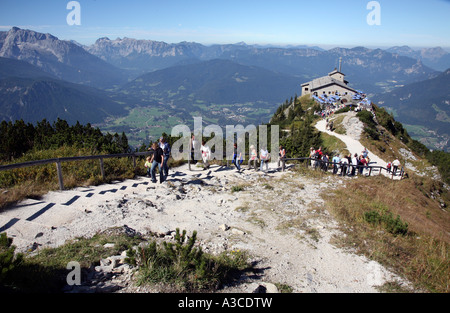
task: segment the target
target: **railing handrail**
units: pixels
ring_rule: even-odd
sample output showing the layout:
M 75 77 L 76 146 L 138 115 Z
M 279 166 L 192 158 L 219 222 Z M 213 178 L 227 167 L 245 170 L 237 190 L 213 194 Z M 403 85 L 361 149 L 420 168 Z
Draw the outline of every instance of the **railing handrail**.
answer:
M 105 173 L 104 168 L 103 159 L 114 158 L 129 157 L 133 157 L 134 167 L 136 167 L 136 157 L 143 156 L 150 154 L 152 152 L 148 151 L 146 152 L 123 153 L 119 154 L 95 155 L 87 156 L 65 157 L 48 159 L 16 163 L 5 165 L 0 165 L 0 171 L 10 170 L 33 166 L 44 165 L 54 163 L 56 164 L 58 179 L 60 190 L 64 190 L 63 175 L 62 176 L 61 163 L 64 162 L 76 161 L 93 160 L 100 160 L 100 168 L 103 180 L 105 177 Z
M 33 166 L 44 165 L 53 163 L 64 162 L 77 161 L 88 160 L 103 159 L 119 157 L 137 157 L 147 155 L 152 152 L 135 152 L 133 153 L 110 154 L 104 155 L 78 156 L 74 157 L 64 157 L 47 159 L 17 163 L 10 164 L 4 165 L 0 165 L 0 171 L 16 169 L 20 168 Z

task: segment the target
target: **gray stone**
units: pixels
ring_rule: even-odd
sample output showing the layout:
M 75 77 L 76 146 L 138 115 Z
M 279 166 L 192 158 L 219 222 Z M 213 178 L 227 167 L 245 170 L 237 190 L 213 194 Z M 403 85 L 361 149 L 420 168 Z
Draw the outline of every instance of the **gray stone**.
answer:
M 241 230 L 234 228 L 230 231 L 234 234 L 239 235 L 245 235 L 245 232 Z

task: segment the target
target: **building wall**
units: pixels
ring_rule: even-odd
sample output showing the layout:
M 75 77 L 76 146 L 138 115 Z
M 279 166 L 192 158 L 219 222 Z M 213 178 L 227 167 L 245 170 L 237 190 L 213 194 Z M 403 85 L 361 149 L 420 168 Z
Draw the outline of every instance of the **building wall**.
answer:
M 350 95 L 354 94 L 355 93 L 350 90 L 346 89 L 338 85 L 331 85 L 329 86 L 314 90 L 312 94 L 317 94 L 315 95 L 320 96 L 325 92 L 328 96 L 336 93 L 336 91 L 343 95 L 346 93 Z M 309 94 L 311 94 L 310 85 L 305 85 L 307 86 L 302 86 L 302 96 Z M 308 88 L 308 90 L 305 89 Z
M 335 79 L 340 81 L 344 82 L 344 75 L 338 72 L 336 73 L 332 73 L 334 74 L 328 75 Z

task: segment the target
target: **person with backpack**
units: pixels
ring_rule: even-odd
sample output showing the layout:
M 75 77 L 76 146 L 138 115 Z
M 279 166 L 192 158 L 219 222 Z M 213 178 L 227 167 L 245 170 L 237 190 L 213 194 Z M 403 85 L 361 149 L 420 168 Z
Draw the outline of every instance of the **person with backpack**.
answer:
M 393 163 L 389 162 L 387 164 L 387 169 L 388 173 L 391 173 L 392 164 Z
M 160 139 L 160 147 L 163 151 L 163 155 L 164 157 L 162 165 L 162 170 L 164 175 L 164 179 L 166 179 L 168 176 L 169 169 L 167 164 L 168 160 L 170 157 L 170 151 L 171 153 L 170 144 L 164 139 L 166 138 L 162 137 Z

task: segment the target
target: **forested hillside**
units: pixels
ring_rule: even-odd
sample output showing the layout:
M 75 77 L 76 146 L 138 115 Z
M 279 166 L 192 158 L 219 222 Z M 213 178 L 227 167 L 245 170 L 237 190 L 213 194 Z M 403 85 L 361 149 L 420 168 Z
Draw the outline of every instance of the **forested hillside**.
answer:
M 13 123 L 2 121 L 0 124 L 0 159 L 3 161 L 10 161 L 23 156 L 26 152 L 35 151 L 56 149 L 63 146 L 74 147 L 80 149 L 86 149 L 93 154 L 97 154 L 101 152 L 110 154 L 121 153 L 125 153 L 129 151 L 128 140 L 125 133 L 120 134 L 104 134 L 97 128 L 92 127 L 89 123 L 85 125 L 78 123 L 70 127 L 66 120 L 58 119 L 52 124 L 45 119 L 35 125 L 30 123 L 26 123 L 22 120 L 18 120 Z

